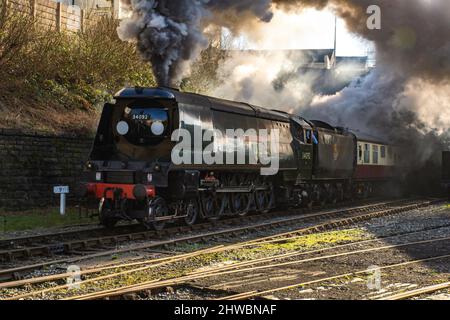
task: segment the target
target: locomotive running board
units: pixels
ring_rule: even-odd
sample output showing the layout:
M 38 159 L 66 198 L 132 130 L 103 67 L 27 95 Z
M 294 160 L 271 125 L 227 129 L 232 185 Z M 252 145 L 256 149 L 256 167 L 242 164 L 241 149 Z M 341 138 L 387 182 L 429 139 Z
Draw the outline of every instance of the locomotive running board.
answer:
M 154 218 L 156 219 L 151 220 L 151 222 L 160 222 L 169 220 L 185 218 L 187 217 L 187 215 L 179 216 L 174 215 L 172 216 L 160 217 Z

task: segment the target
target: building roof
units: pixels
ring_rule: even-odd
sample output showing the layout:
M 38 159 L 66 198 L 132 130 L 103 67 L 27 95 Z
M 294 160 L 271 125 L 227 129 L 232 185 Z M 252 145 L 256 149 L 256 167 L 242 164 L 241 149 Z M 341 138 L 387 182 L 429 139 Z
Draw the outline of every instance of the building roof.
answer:
M 353 133 L 356 136 L 359 141 L 369 142 L 373 143 L 389 145 L 388 139 L 384 138 L 383 137 L 368 133 L 359 131 L 360 130 L 354 130 L 350 129 L 349 131 Z
M 288 58 L 301 64 L 324 63 L 328 60 L 331 60 L 334 56 L 334 49 L 301 49 L 297 50 L 228 50 L 231 52 L 239 52 L 239 54 L 260 55 L 275 55 L 281 53 L 285 54 Z
M 337 58 L 336 56 L 336 61 L 338 64 L 341 63 L 351 63 L 366 64 L 368 60 L 368 57 L 366 56 L 338 56 Z

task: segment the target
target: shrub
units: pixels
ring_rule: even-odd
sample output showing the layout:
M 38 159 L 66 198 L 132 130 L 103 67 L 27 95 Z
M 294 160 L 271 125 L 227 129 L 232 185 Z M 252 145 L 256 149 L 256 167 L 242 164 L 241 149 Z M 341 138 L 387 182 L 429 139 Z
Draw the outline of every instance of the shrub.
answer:
M 155 86 L 151 67 L 140 59 L 134 44 L 123 42 L 118 38 L 116 30 L 118 22 L 110 17 L 103 17 L 82 33 L 60 32 L 42 27 L 38 20 L 33 19 L 30 15 L 11 10 L 0 9 L 0 111 L 5 114 L 4 121 L 0 122 L 1 127 L 31 128 L 57 132 L 66 131 L 84 132 L 94 130 L 100 108 L 98 106 L 111 98 L 115 91 L 126 85 Z

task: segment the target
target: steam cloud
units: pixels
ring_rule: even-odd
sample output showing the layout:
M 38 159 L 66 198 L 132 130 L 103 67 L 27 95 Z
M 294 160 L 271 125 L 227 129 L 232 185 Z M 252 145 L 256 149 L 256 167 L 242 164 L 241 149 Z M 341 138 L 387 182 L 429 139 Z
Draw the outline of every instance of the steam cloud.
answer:
M 305 7 L 311 7 L 322 9 L 328 6 L 345 20 L 350 30 L 375 42 L 380 63 L 387 62 L 401 72 L 406 72 L 406 76 L 418 76 L 427 78 L 432 81 L 448 79 L 450 72 L 450 44 L 448 36 L 450 32 L 450 2 L 446 0 L 309 0 L 131 0 L 132 16 L 123 20 L 118 30 L 121 39 L 137 42 L 140 51 L 146 60 L 150 61 L 161 85 L 174 84 L 186 74 L 188 66 L 207 45 L 207 39 L 204 35 L 204 31 L 207 26 L 213 24 L 227 27 L 234 31 L 243 25 L 256 23 L 254 21 L 270 22 L 273 16 L 273 8 L 279 8 L 286 10 L 298 10 Z M 368 16 L 366 11 L 369 6 L 375 4 L 380 6 L 382 14 L 382 30 L 369 30 L 366 23 Z
M 258 68 L 267 64 L 268 60 L 263 58 L 231 56 L 219 68 L 219 76 L 227 80 L 212 93 L 231 99 L 241 99 L 255 103 L 260 99 L 272 108 L 283 108 L 287 111 L 294 110 L 305 117 L 322 119 L 335 124 L 378 133 L 397 143 L 412 146 L 410 151 L 415 160 L 425 162 L 434 157 L 449 139 L 450 111 L 450 1 L 446 0 L 192 0 L 131 0 L 132 16 L 122 21 L 118 31 L 123 40 L 136 41 L 139 49 L 145 59 L 151 63 L 159 85 L 172 86 L 177 85 L 183 77 L 189 74 L 189 67 L 208 43 L 204 31 L 209 25 L 225 27 L 233 31 L 245 30 L 246 34 L 256 34 L 261 23 L 270 23 L 274 11 L 281 10 L 288 12 L 301 10 L 305 8 L 330 9 L 345 21 L 349 30 L 375 43 L 378 65 L 372 72 L 336 94 L 329 96 L 315 94 L 312 88 L 317 82 L 317 76 L 308 73 L 298 74 L 295 64 L 287 71 L 280 60 L 289 61 L 281 56 L 272 57 L 270 62 L 280 66 L 277 72 L 268 75 L 269 70 L 262 71 Z M 370 5 L 377 5 L 381 8 L 382 20 L 381 30 L 370 30 L 367 26 L 368 15 L 366 11 Z M 241 75 L 239 69 L 246 65 L 257 70 L 252 77 Z M 284 74 L 297 73 L 297 77 L 280 77 Z M 282 86 L 276 86 L 281 78 Z
M 201 51 L 207 47 L 208 41 L 203 32 L 208 25 L 213 24 L 229 27 L 234 30 L 241 24 L 254 18 L 268 23 L 272 17 L 270 9 L 271 4 L 270 0 L 261 0 L 257 1 L 249 0 L 234 1 L 230 0 L 131 0 L 132 16 L 123 20 L 118 30 L 119 37 L 123 40 L 136 41 L 138 48 L 145 60 L 151 62 L 158 84 L 164 86 L 176 86 L 181 80 L 183 76 L 189 73 L 189 66 L 199 55 Z

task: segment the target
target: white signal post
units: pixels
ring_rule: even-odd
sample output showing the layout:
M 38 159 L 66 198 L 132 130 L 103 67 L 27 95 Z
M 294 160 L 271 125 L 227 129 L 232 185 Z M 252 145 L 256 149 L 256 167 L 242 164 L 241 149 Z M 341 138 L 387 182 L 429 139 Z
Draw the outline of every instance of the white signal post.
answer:
M 56 194 L 60 194 L 60 213 L 61 215 L 65 215 L 66 203 L 66 194 L 70 193 L 69 192 L 69 186 L 55 186 L 54 189 L 54 193 Z

